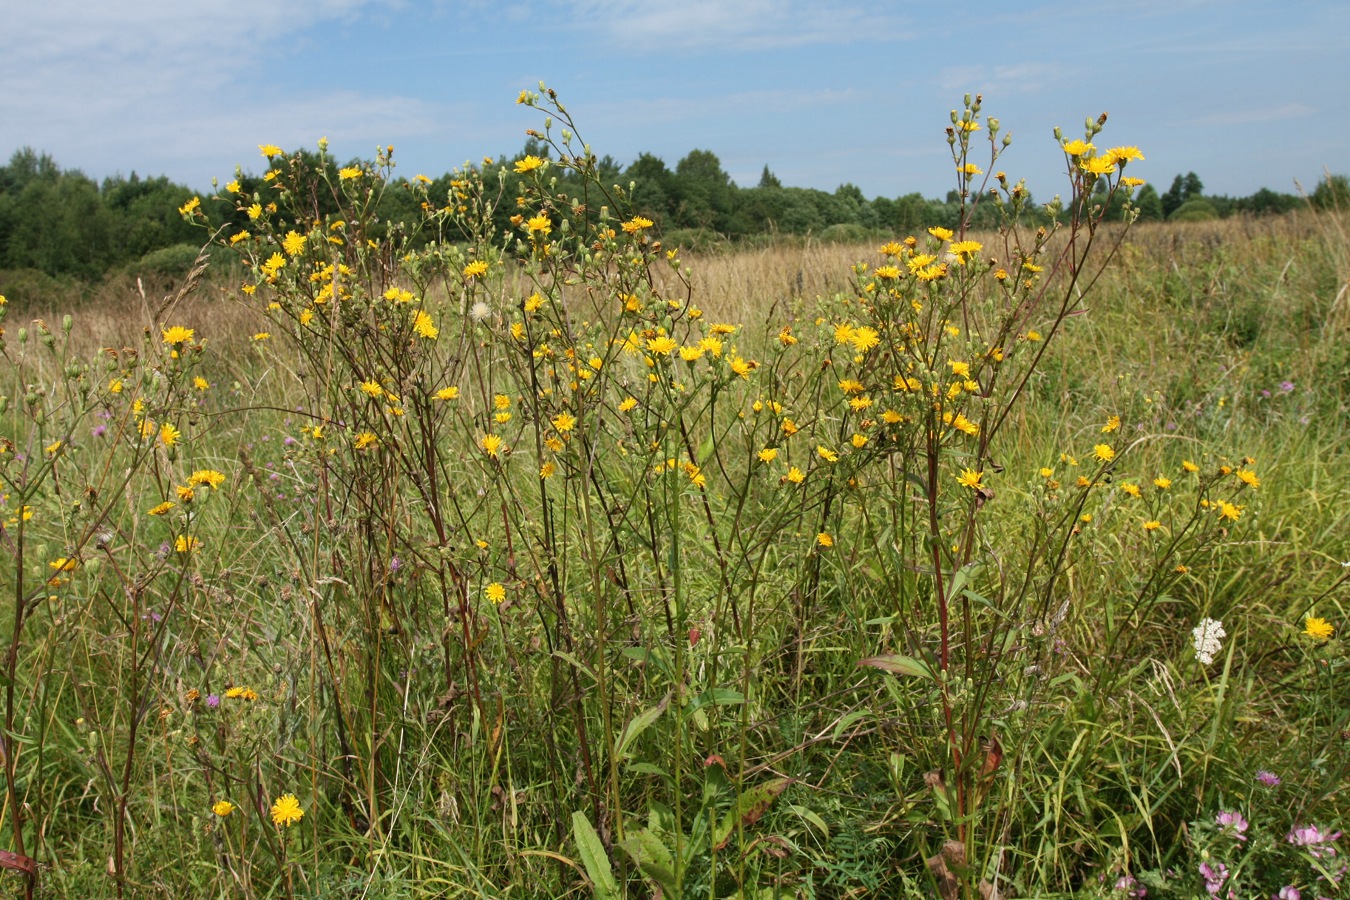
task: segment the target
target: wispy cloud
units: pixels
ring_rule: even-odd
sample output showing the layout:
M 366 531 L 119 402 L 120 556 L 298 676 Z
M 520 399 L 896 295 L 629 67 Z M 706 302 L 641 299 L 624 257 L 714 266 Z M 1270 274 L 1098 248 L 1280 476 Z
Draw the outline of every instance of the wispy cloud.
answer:
M 992 66 L 971 65 L 967 66 L 950 66 L 939 71 L 938 82 L 943 90 L 949 92 L 969 91 L 978 88 L 998 91 L 1004 95 L 1037 93 L 1062 78 L 1060 67 L 1053 63 L 1026 62 L 1008 65 Z
M 878 12 L 875 4 L 810 2 L 806 0 L 741 0 L 735 4 L 717 0 L 686 0 L 676 3 L 657 3 L 646 0 L 561 0 L 556 4 L 567 11 L 567 18 L 579 28 L 604 30 L 631 49 L 732 50 L 747 52 L 827 44 L 842 44 L 873 40 L 883 33 L 893 39 L 907 36 L 910 31 L 903 18 Z
M 1196 124 L 1203 126 L 1219 127 L 1260 124 L 1308 117 L 1316 114 L 1316 109 L 1307 104 L 1299 102 L 1292 102 L 1284 104 L 1259 108 L 1239 109 L 1204 116 L 1195 120 Z

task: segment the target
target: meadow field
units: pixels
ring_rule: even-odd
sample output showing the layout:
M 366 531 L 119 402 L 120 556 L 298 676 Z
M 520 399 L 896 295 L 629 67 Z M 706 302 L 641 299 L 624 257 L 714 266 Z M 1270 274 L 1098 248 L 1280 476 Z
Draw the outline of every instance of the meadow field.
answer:
M 180 212 L 204 226 L 202 264 L 173 289 L 112 281 L 90 300 L 4 306 L 0 465 L 4 493 L 3 780 L 4 889 L 13 896 L 361 898 L 1344 897 L 1350 692 L 1343 635 L 1350 575 L 1350 235 L 1339 211 L 1133 227 L 1105 216 L 1103 197 L 1129 196 L 1142 153 L 1107 145 L 1100 121 L 1065 141 L 1064 203 L 1033 218 L 1015 179 L 999 173 L 999 131 L 969 99 L 950 132 L 956 185 L 968 202 L 998 205 L 1002 229 L 885 235 L 861 247 L 790 239 L 704 256 L 667 246 L 617 187 L 593 180 L 584 196 L 559 197 L 551 173 L 588 174 L 595 160 L 549 94 L 521 96 L 555 118 L 539 135 L 556 153 L 515 163 L 531 187 L 506 198 L 470 167 L 444 197 L 423 196 L 423 239 L 372 220 L 388 160 L 326 176 L 268 146 L 271 194 L 219 193 L 249 212 L 249 230 L 216 230 L 193 201 Z M 517 207 L 510 236 L 490 229 L 492 207 Z

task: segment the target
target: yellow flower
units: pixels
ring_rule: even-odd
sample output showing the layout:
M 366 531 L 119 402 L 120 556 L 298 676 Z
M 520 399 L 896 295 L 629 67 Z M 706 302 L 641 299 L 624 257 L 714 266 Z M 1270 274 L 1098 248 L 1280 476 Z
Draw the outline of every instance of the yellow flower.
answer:
M 1246 469 L 1238 469 L 1235 476 L 1243 483 L 1251 488 L 1256 489 L 1260 487 L 1260 480 L 1254 471 Z
M 268 340 L 271 336 L 269 332 L 258 332 L 253 335 L 252 338 L 255 342 L 260 342 Z
M 950 245 L 950 251 L 955 254 L 964 262 L 983 248 L 980 242 L 972 240 L 965 240 Z
M 827 532 L 822 532 L 817 535 L 817 543 L 824 548 L 831 548 L 834 544 L 834 538 Z
M 1153 531 L 1159 529 L 1161 526 L 1161 522 L 1157 520 L 1151 520 L 1143 522 L 1143 528 L 1147 531 Z
M 1160 475 L 1152 481 L 1154 485 L 1161 490 L 1165 490 L 1169 489 L 1172 483 L 1170 479 Z
M 514 172 L 517 174 L 526 174 L 545 165 L 544 160 L 538 157 L 532 155 L 528 155 L 523 158 L 514 164 Z
M 770 463 L 775 460 L 779 452 L 777 448 L 765 448 L 758 452 L 757 456 L 760 461 L 766 463 Z
M 263 209 L 261 205 L 255 202 L 247 208 L 247 213 L 250 220 L 256 220 L 261 216 Z
M 1238 520 L 1244 508 L 1235 505 L 1227 501 L 1221 501 L 1217 504 L 1221 517 L 1233 521 Z
M 879 266 L 874 273 L 876 278 L 886 280 L 894 280 L 900 278 L 900 271 L 898 267 L 893 265 Z
M 1182 465 L 1183 470 L 1189 473 L 1194 473 L 1199 471 L 1199 468 L 1196 464 L 1189 460 L 1183 460 Z
M 200 391 L 206 391 L 210 386 L 209 382 L 205 379 L 197 375 L 193 380 L 194 388 Z
M 1134 160 L 1144 160 L 1145 158 L 1137 146 L 1122 146 L 1109 149 L 1105 156 L 1113 162 L 1123 165 L 1128 162 Z
M 799 484 L 803 482 L 805 478 L 804 474 L 797 466 L 791 466 L 786 476 L 786 480 L 794 484 Z
M 636 216 L 623 224 L 622 227 L 626 233 L 633 234 L 641 230 L 653 227 L 654 221 L 641 216 Z
M 527 228 L 530 233 L 537 233 L 545 236 L 551 233 L 551 220 L 543 214 L 530 218 L 527 223 Z
M 1308 616 L 1305 620 L 1305 628 L 1303 633 L 1317 641 L 1322 642 L 1330 639 L 1334 633 L 1334 627 L 1326 620 L 1318 617 Z
M 477 260 L 465 266 L 462 271 L 462 275 L 466 278 L 474 278 L 482 276 L 488 272 L 489 267 L 487 262 L 481 260 Z
M 148 510 L 148 514 L 152 516 L 160 516 L 165 514 L 174 508 L 176 504 L 171 501 L 165 501 Z
M 439 333 L 430 316 L 423 310 L 418 310 L 414 313 L 413 320 L 413 331 L 424 339 L 432 340 L 436 339 Z
M 929 234 L 941 241 L 946 241 L 951 239 L 953 232 L 949 229 L 936 226 L 928 229 Z
M 633 397 L 629 396 L 620 403 L 618 408 L 622 412 L 628 412 L 637 406 L 637 400 Z
M 973 163 L 965 163 L 967 164 L 957 166 L 958 173 L 963 174 L 969 177 L 983 174 L 983 170 Z
M 1043 478 L 1052 478 L 1054 474 L 1053 468 L 1049 467 L 1041 467 L 1038 474 Z
M 271 818 L 275 825 L 288 827 L 297 822 L 303 817 L 304 813 L 295 795 L 288 793 L 278 798 L 271 807 Z
M 1065 153 L 1071 156 L 1081 156 L 1095 149 L 1093 144 L 1080 140 L 1074 140 L 1064 144 L 1063 149 Z
M 283 248 L 289 256 L 297 256 L 305 247 L 307 240 L 305 236 L 301 235 L 292 229 L 287 234 L 282 243 Z
M 378 443 L 378 438 L 372 431 L 364 431 L 355 436 L 354 442 L 354 448 L 359 451 L 370 448 Z
M 162 331 L 162 339 L 163 343 L 173 345 L 181 344 L 192 340 L 195 333 L 193 329 L 187 328 L 180 326 L 174 326 Z
M 677 346 L 677 342 L 668 336 L 662 336 L 650 339 L 646 343 L 647 349 L 651 352 L 660 355 L 669 355 Z
M 1111 461 L 1116 455 L 1115 451 L 1106 443 L 1094 445 L 1094 456 L 1099 460 L 1105 462 Z
M 576 423 L 575 417 L 568 413 L 564 412 L 554 417 L 551 421 L 555 428 L 561 433 L 566 433 L 572 431 Z
M 497 458 L 502 449 L 503 442 L 501 437 L 494 434 L 486 434 L 480 439 L 480 448 L 490 457 Z
M 246 689 L 240 686 L 235 686 L 226 690 L 224 696 L 228 699 L 238 699 L 242 697 Z
M 359 167 L 345 167 L 339 170 L 339 176 L 340 180 L 349 180 L 359 178 L 363 174 L 363 170 Z
M 1099 176 L 1114 173 L 1116 164 L 1107 157 L 1094 157 L 1080 163 L 1080 168 L 1090 174 Z
M 175 486 L 175 493 L 180 502 L 187 503 L 193 502 L 195 498 L 195 492 L 192 487 L 186 486 Z
M 859 353 L 864 353 L 876 346 L 880 343 L 880 336 L 876 330 L 868 326 L 863 326 L 856 329 L 850 338 L 850 342 Z
M 503 602 L 506 596 L 506 589 L 501 583 L 493 582 L 486 586 L 484 593 L 486 598 L 493 603 L 496 604 Z
M 1109 418 L 1107 422 L 1101 429 L 1102 433 L 1108 433 L 1113 432 L 1119 429 L 1121 421 L 1119 416 L 1114 415 Z
M 269 159 L 274 156 L 280 155 L 282 152 L 281 148 L 272 144 L 266 144 L 264 145 L 258 145 L 262 156 Z
M 979 490 L 982 486 L 981 480 L 984 472 L 977 472 L 969 468 L 965 468 L 960 475 L 956 476 L 958 483 L 973 490 Z
M 79 564 L 79 560 L 75 558 L 60 557 L 48 564 L 51 569 L 60 572 L 70 572 L 75 570 Z
M 839 457 L 835 452 L 822 445 L 817 447 L 817 452 L 820 458 L 831 463 L 837 462 Z
M 188 480 L 189 484 L 196 486 L 204 486 L 214 489 L 219 488 L 224 482 L 226 477 L 223 473 L 213 470 L 206 469 L 194 471 Z
M 235 808 L 231 802 L 225 800 L 221 800 L 212 805 L 211 810 L 217 816 L 223 818 L 229 816 Z
M 438 400 L 446 401 L 456 399 L 459 395 L 459 388 L 456 386 L 448 386 L 437 391 L 434 397 Z
M 194 196 L 182 207 L 178 209 L 178 213 L 185 215 L 193 213 L 199 209 L 200 205 L 200 200 L 198 197 Z
M 175 551 L 179 553 L 186 554 L 192 553 L 200 547 L 200 542 L 196 537 L 184 535 L 179 535 L 175 542 Z
M 172 424 L 166 423 L 160 429 L 159 439 L 164 446 L 169 447 L 175 446 L 178 442 L 181 436 L 181 432 Z
M 696 360 L 702 356 L 705 352 L 703 348 L 698 346 L 684 346 L 679 349 L 681 359 L 687 362 L 691 362 Z
M 1139 498 L 1142 496 L 1140 486 L 1137 484 L 1127 482 L 1122 484 L 1121 488 L 1123 492 L 1132 497 Z

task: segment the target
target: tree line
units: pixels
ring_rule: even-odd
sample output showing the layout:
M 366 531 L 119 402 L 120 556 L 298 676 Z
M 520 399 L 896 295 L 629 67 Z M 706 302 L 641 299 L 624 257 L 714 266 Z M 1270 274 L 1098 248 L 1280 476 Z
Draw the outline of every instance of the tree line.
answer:
M 0 293 L 15 292 L 26 283 L 59 277 L 91 282 L 117 271 L 179 274 L 189 266 L 204 236 L 177 212 L 195 192 L 164 177 L 115 176 L 97 182 L 77 170 L 64 170 L 48 155 L 24 147 L 0 169 Z M 955 190 L 938 200 L 918 193 L 867 198 L 857 186 L 846 182 L 833 191 L 784 186 L 766 164 L 757 184 L 746 188 L 735 184 L 714 152 L 697 148 L 670 167 L 659 157 L 645 152 L 625 167 L 608 155 L 596 161 L 604 183 L 630 187 L 634 211 L 653 219 L 666 241 L 695 247 L 768 235 L 812 235 L 822 239 L 857 240 L 912 232 L 935 225 L 957 227 L 961 204 Z M 1163 194 L 1147 183 L 1134 197 L 1141 221 L 1188 221 L 1232 216 L 1281 214 L 1306 205 L 1343 208 L 1350 199 L 1350 183 L 1345 176 L 1328 176 L 1307 199 L 1264 188 L 1245 198 L 1205 194 L 1202 180 L 1193 172 L 1178 176 Z M 484 162 L 489 184 L 501 183 L 503 194 L 494 218 L 499 229 L 510 230 L 520 181 L 513 164 L 528 155 L 547 158 L 549 148 L 531 137 L 519 153 Z M 396 180 L 380 197 L 379 218 L 390 226 L 414 223 L 421 215 L 421 201 L 404 178 Z M 204 199 L 214 221 L 231 220 L 233 227 L 246 228 L 247 217 L 228 201 Z M 427 189 L 432 202 L 446 202 L 456 175 L 448 172 L 433 180 Z M 243 194 L 267 194 L 265 175 L 244 174 L 238 178 Z M 972 227 L 993 226 L 999 215 L 991 202 L 976 205 Z M 582 180 L 560 171 L 557 188 L 561 196 L 578 196 Z M 339 164 L 330 158 L 323 161 L 336 184 Z M 1116 197 L 1113 212 L 1123 213 L 1123 197 Z M 311 151 L 296 151 L 314 161 Z

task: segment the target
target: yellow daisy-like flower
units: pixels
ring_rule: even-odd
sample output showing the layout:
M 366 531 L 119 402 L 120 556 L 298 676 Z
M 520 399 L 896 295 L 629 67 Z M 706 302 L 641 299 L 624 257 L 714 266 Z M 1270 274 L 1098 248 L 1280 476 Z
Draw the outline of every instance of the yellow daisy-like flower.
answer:
M 1259 488 L 1261 483 L 1259 478 L 1254 471 L 1246 469 L 1238 469 L 1235 476 L 1244 484 L 1254 489 Z
M 864 353 L 880 344 L 880 336 L 876 329 L 869 326 L 862 326 L 854 330 L 849 342 L 858 352 Z
M 831 548 L 834 544 L 834 538 L 827 532 L 822 532 L 817 535 L 817 543 L 824 548 Z
M 951 244 L 949 248 L 952 253 L 957 255 L 962 261 L 966 261 L 972 256 L 982 250 L 982 245 L 979 241 L 971 240 L 966 240 Z
M 1161 526 L 1161 522 L 1157 520 L 1148 520 L 1143 523 L 1143 528 L 1147 531 L 1153 531 L 1159 529 Z
M 211 810 L 217 816 L 223 818 L 228 816 L 234 811 L 235 807 L 231 802 L 225 800 L 221 800 L 212 805 Z
M 949 241 L 954 233 L 949 229 L 942 227 L 936 226 L 928 229 L 929 234 L 941 241 Z
M 185 215 L 193 213 L 199 209 L 200 205 L 200 200 L 198 197 L 194 196 L 182 207 L 178 209 L 178 213 Z
M 226 476 L 222 473 L 215 470 L 206 469 L 194 471 L 188 480 L 189 484 L 196 486 L 204 486 L 214 489 L 218 488 L 226 481 Z
M 799 484 L 803 482 L 805 478 L 805 474 L 796 466 L 792 466 L 785 477 L 788 482 L 795 484 Z
M 1136 160 L 1143 161 L 1145 158 L 1137 146 L 1122 146 L 1109 149 L 1105 156 L 1114 162 L 1123 165 L 1131 161 Z
M 378 443 L 378 437 L 372 432 L 368 431 L 364 431 L 355 436 L 354 442 L 354 448 L 359 451 L 370 448 Z
M 622 229 L 629 234 L 633 234 L 639 231 L 653 227 L 654 223 L 652 220 L 641 216 L 636 216 L 623 224 Z
M 271 818 L 275 825 L 288 827 L 304 818 L 304 813 L 295 794 L 287 793 L 278 798 L 271 807 Z
M 262 156 L 269 159 L 282 153 L 281 147 L 271 144 L 266 144 L 264 145 L 258 145 Z
M 172 424 L 167 423 L 161 426 L 159 437 L 162 444 L 167 447 L 172 447 L 176 445 L 181 437 L 181 432 Z
M 1108 462 L 1115 458 L 1116 452 L 1106 443 L 1094 445 L 1094 455 L 1099 461 Z
M 555 428 L 561 433 L 566 433 L 572 431 L 576 424 L 576 418 L 569 413 L 563 412 L 554 417 L 551 421 Z
M 530 218 L 526 224 L 528 231 L 532 234 L 536 233 L 545 236 L 551 233 L 551 220 L 543 214 Z
M 900 278 L 900 271 L 898 267 L 893 265 L 879 266 L 874 273 L 876 278 L 884 280 L 894 280 Z
M 503 447 L 503 441 L 500 436 L 493 434 L 488 434 L 483 436 L 479 443 L 482 450 L 490 457 L 497 458 L 501 452 Z
M 1080 140 L 1073 140 L 1063 144 L 1063 149 L 1065 153 L 1071 156 L 1081 156 L 1095 149 L 1093 144 Z
M 618 407 L 621 412 L 629 412 L 637 406 L 637 402 L 636 398 L 629 396 L 620 403 Z
M 777 457 L 779 452 L 777 448 L 765 448 L 758 452 L 757 457 L 762 463 L 772 463 Z
M 1140 485 L 1127 482 L 1120 485 L 1123 492 L 1132 497 L 1138 498 L 1142 497 Z
M 363 170 L 359 167 L 345 167 L 339 170 L 339 176 L 340 180 L 352 180 L 362 176 Z
M 1107 157 L 1094 157 L 1080 163 L 1080 168 L 1089 174 L 1098 176 L 1107 175 L 1113 173 L 1116 168 L 1115 163 Z
M 485 597 L 494 604 L 499 604 L 504 601 L 506 594 L 506 589 L 501 583 L 493 582 L 486 586 L 484 593 Z
M 975 490 L 979 490 L 982 486 L 982 482 L 983 472 L 977 472 L 966 467 L 960 474 L 956 476 L 958 483 L 965 487 Z
M 456 399 L 459 395 L 459 388 L 456 386 L 448 386 L 437 391 L 435 395 L 435 399 L 445 401 Z
M 255 220 L 259 218 L 264 210 L 261 204 L 255 202 L 247 208 L 247 213 L 250 220 Z
M 817 453 L 819 457 L 827 462 L 834 463 L 838 461 L 838 454 L 822 445 L 817 447 Z
M 174 326 L 167 329 L 162 330 L 162 340 L 164 344 L 175 345 L 185 343 L 192 340 L 195 334 L 194 329 L 187 328 L 180 326 Z
M 225 691 L 224 696 L 228 699 L 239 699 L 243 696 L 246 689 L 241 686 L 233 686 Z
M 1188 473 L 1195 473 L 1199 471 L 1199 466 L 1189 460 L 1183 460 L 1182 465 L 1182 469 Z
M 205 391 L 209 389 L 210 385 L 208 381 L 200 376 L 196 376 L 193 380 L 194 388 L 199 391 Z
M 195 536 L 179 535 L 175 542 L 175 551 L 181 554 L 189 554 L 200 548 L 200 542 Z
M 1121 424 L 1120 416 L 1116 415 L 1112 415 L 1107 421 L 1105 425 L 1101 428 L 1102 433 L 1109 433 L 1118 430 Z
M 1170 488 L 1173 482 L 1170 479 L 1160 475 L 1160 476 L 1154 479 L 1153 482 L 1154 486 L 1161 490 L 1166 490 Z
M 488 263 L 481 260 L 477 260 L 466 265 L 462 271 L 462 275 L 466 278 L 477 278 L 487 273 L 489 268 Z
M 668 355 L 675 350 L 678 345 L 676 341 L 668 336 L 662 336 L 650 339 L 646 342 L 646 346 L 649 351 L 658 355 Z
M 148 510 L 148 514 L 152 516 L 160 516 L 165 514 L 172 510 L 177 505 L 171 501 L 165 501 Z
M 418 310 L 414 313 L 413 320 L 413 328 L 414 332 L 424 339 L 433 340 L 437 338 L 439 333 L 429 314 L 422 310 Z
M 1227 501 L 1220 501 L 1217 505 L 1221 517 L 1233 521 L 1237 521 L 1240 517 L 1244 508 L 1235 505 Z
M 1328 621 L 1319 617 L 1309 616 L 1305 618 L 1305 628 L 1303 633 L 1317 641 L 1322 642 L 1330 639 L 1334 634 L 1334 628 Z
M 517 174 L 526 174 L 544 166 L 545 161 L 537 156 L 528 155 L 523 158 L 514 164 L 514 172 Z

